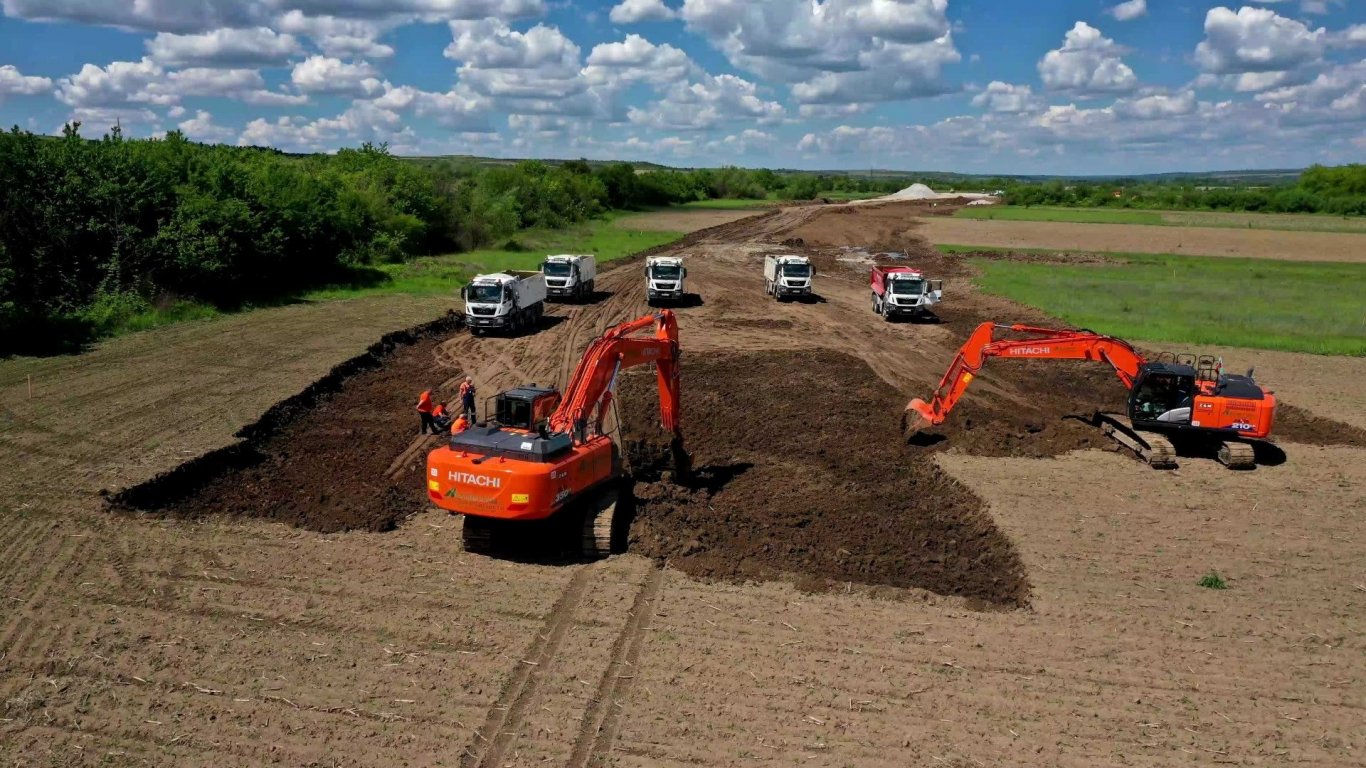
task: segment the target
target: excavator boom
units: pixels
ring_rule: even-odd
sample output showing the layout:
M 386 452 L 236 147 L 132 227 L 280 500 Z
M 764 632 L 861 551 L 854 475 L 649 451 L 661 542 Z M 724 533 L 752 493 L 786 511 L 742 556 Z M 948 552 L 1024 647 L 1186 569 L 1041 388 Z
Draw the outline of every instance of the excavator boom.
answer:
M 426 480 L 430 501 L 445 509 L 465 515 L 465 533 L 468 546 L 481 546 L 493 523 L 512 521 L 532 522 L 546 520 L 609 495 L 620 471 L 619 448 L 603 428 L 619 373 L 626 368 L 649 364 L 657 366 L 662 424 L 673 434 L 672 447 L 678 476 L 685 477 L 690 468 L 679 425 L 679 352 L 677 324 L 673 314 L 666 310 L 612 328 L 590 344 L 563 391 L 530 386 L 499 393 L 498 416 L 490 422 L 477 424 L 451 436 L 450 444 L 433 450 L 428 456 Z M 603 553 L 610 535 L 590 520 L 586 541 Z M 612 504 L 596 508 L 595 521 L 610 521 Z M 653 326 L 653 335 L 639 335 Z
M 617 377 L 622 369 L 652 363 L 656 365 L 660 396 L 661 422 L 665 429 L 679 436 L 679 408 L 678 329 L 675 315 L 667 309 L 656 314 L 648 315 L 612 328 L 590 344 L 566 386 L 560 406 L 549 418 L 550 430 L 571 434 L 581 443 L 585 438 L 589 420 L 597 409 L 597 426 L 600 427 L 614 391 Z M 635 333 L 647 329 L 652 325 L 656 328 L 653 338 L 631 337 Z
M 1006 325 L 983 323 L 977 327 L 956 355 L 929 402 L 914 398 L 907 406 L 903 425 L 908 435 L 942 424 L 987 360 L 992 357 L 1005 357 L 1025 359 L 1054 359 L 1087 360 L 1109 363 L 1126 389 L 1132 388 L 1141 368 L 1147 362 L 1131 345 L 1119 339 L 1083 330 L 1060 330 L 1021 325 Z M 994 340 L 997 330 L 1023 334 L 1025 338 Z

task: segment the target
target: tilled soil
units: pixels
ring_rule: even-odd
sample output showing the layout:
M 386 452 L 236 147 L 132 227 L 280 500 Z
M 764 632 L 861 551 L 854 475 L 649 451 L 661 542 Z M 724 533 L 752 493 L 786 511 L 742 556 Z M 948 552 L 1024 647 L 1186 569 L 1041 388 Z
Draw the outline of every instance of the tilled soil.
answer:
M 397 335 L 338 367 L 318 383 L 272 408 L 264 418 L 239 432 L 244 441 L 191 462 L 112 497 L 110 505 L 125 512 L 141 511 L 192 520 L 215 516 L 263 518 L 325 533 L 349 530 L 389 531 L 421 509 L 422 491 L 416 480 L 401 484 L 390 474 L 393 462 L 410 444 L 419 422 L 414 406 L 418 391 L 452 377 L 441 370 L 434 357 L 434 350 L 457 325 L 448 319 Z M 436 397 L 455 399 L 450 388 Z
M 976 611 L 977 603 L 887 586 L 801 593 L 821 579 L 765 568 L 762 584 L 698 578 L 632 554 L 589 565 L 512 562 L 460 552 L 460 520 L 429 509 L 387 533 L 319 534 L 262 521 L 110 516 L 95 492 L 125 487 L 230 441 L 234 431 L 385 332 L 433 317 L 453 302 L 395 298 L 280 308 L 123 337 L 77 357 L 0 364 L 0 763 L 22 765 L 330 765 L 517 766 L 837 766 L 1358 765 L 1363 748 L 1360 622 L 1366 471 L 1361 448 L 1304 446 L 1299 440 L 1360 440 L 1319 415 L 1366 426 L 1362 360 L 1206 347 L 1313 413 L 1305 421 L 1288 405 L 1277 428 L 1286 463 L 1233 473 L 1206 459 L 1183 460 L 1179 472 L 1155 472 L 1124 456 L 1084 450 L 1049 459 L 981 457 L 987 451 L 1047 456 L 1068 445 L 1060 415 L 1076 393 L 1060 389 L 1084 368 L 1104 393 L 1120 392 L 1110 373 L 1093 367 L 992 365 L 965 400 L 987 413 L 946 424 L 936 445 L 903 449 L 895 440 L 903 400 L 928 394 L 966 333 L 981 320 L 1051 322 L 953 277 L 939 324 L 884 323 L 869 312 L 866 271 L 833 259 L 817 280 L 823 302 L 779 304 L 763 297 L 759 262 L 823 209 L 778 211 L 678 245 L 704 304 L 679 310 L 684 350 L 684 423 L 707 484 L 679 497 L 680 512 L 703 513 L 694 495 L 719 499 L 737 528 L 751 523 L 742 498 L 776 524 L 804 524 L 760 495 L 815 509 L 781 486 L 798 472 L 851 466 L 865 474 L 811 485 L 893 507 L 865 487 L 898 470 L 929 484 L 920 461 L 934 463 L 980 496 L 1029 573 L 1029 610 Z M 381 466 L 388 418 L 415 433 L 411 397 L 428 382 L 394 376 L 390 393 L 373 393 L 374 421 L 337 415 L 350 385 L 423 345 L 409 341 L 309 388 L 238 437 L 259 454 L 288 456 L 337 481 Z M 529 381 L 562 383 L 588 340 L 608 326 L 647 312 L 637 268 L 604 272 L 595 304 L 555 309 L 555 324 L 518 339 L 451 334 L 410 370 L 474 375 L 483 395 Z M 411 433 L 387 466 L 394 488 L 417 487 L 425 443 Z M 313 439 L 340 419 L 362 449 L 313 464 Z M 959 517 L 934 530 L 967 530 L 982 504 L 953 483 L 933 490 Z M 848 399 L 832 417 L 806 412 L 812 391 L 832 388 Z M 791 397 L 791 408 L 742 413 L 761 386 Z M 750 479 L 796 455 L 802 464 L 755 490 Z M 759 533 L 824 567 L 788 530 Z M 1018 444 L 1000 446 L 984 419 L 1002 413 Z M 732 391 L 693 377 L 754 384 L 748 365 L 770 373 L 769 381 Z M 654 406 L 650 395 L 622 404 L 632 414 Z M 1228 582 L 1222 591 L 1199 586 L 1214 571 Z M 856 445 L 866 456 L 832 457 L 839 445 Z M 803 247 L 815 255 L 861 243 Z M 740 474 L 739 455 L 765 457 Z M 921 530 L 888 521 L 894 536 Z M 908 554 L 888 556 L 929 573 Z
M 892 388 L 877 380 L 858 358 L 832 352 L 715 355 L 690 362 L 687 375 L 691 427 L 686 436 L 698 476 L 688 488 L 658 480 L 636 484 L 637 515 L 630 548 L 703 578 L 758 580 L 796 574 L 802 586 L 817 587 L 849 582 L 919 588 L 1007 605 L 1025 604 L 1029 585 L 1014 547 L 995 527 L 978 498 L 939 469 L 930 456 L 903 447 L 888 413 L 894 413 L 901 398 Z M 658 421 L 649 377 L 634 376 L 622 387 L 623 419 L 627 435 L 649 435 Z

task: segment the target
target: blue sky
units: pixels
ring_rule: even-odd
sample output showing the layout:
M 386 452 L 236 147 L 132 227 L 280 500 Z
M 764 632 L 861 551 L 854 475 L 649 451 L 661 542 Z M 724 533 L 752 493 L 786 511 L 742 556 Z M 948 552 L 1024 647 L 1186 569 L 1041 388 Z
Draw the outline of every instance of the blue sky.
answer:
M 1301 166 L 1366 160 L 1366 3 L 1361 0 L 1284 0 L 1230 4 L 1194 0 L 602 0 L 0 0 L 0 123 L 55 134 L 67 120 L 81 120 L 85 135 L 97 135 L 118 121 L 126 134 L 144 136 L 179 129 L 195 140 L 316 152 L 382 140 L 401 153 L 645 160 L 683 166 L 732 164 L 796 168 L 887 168 L 1014 173 L 1119 173 Z

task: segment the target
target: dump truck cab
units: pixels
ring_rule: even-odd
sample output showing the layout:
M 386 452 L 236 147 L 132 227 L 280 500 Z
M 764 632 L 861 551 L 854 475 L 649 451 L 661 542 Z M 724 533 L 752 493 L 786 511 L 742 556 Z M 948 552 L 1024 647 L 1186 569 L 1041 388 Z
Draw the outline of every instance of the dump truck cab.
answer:
M 507 270 L 509 271 L 475 276 L 461 291 L 465 304 L 465 323 L 476 334 L 492 330 L 503 330 L 515 332 L 538 323 L 543 313 L 546 296 L 546 279 L 541 272 Z
M 764 273 L 766 293 L 780 300 L 791 297 L 803 297 L 812 295 L 815 272 L 813 265 L 807 256 L 789 255 L 765 256 Z
M 545 275 L 548 298 L 562 298 L 578 301 L 588 300 L 595 291 L 596 265 L 595 257 L 590 254 L 563 254 L 547 256 L 541 267 L 541 271 Z
M 685 282 L 687 270 L 681 257 L 652 257 L 647 260 L 646 268 L 647 286 L 647 299 L 652 302 L 661 301 L 681 301 L 685 294 Z
M 928 279 L 920 270 L 902 266 L 876 266 L 871 269 L 870 281 L 873 311 L 888 320 L 898 316 L 928 315 L 932 307 L 942 301 L 944 281 Z

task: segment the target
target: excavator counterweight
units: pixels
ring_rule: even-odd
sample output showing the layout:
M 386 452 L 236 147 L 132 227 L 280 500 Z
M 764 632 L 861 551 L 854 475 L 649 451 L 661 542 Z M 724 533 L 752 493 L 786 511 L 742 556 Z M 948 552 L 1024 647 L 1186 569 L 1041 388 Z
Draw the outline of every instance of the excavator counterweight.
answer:
M 1092 361 L 1108 363 L 1128 392 L 1126 414 L 1095 414 L 1094 421 L 1106 434 L 1157 468 L 1176 467 L 1174 438 L 1218 442 L 1217 457 L 1232 468 L 1249 468 L 1255 465 L 1254 442 L 1268 438 L 1274 421 L 1275 396 L 1257 385 L 1250 376 L 1225 375 L 1213 358 L 1204 358 L 1196 365 L 1190 355 L 1174 362 L 1150 362 L 1124 340 L 1085 330 L 1060 330 L 1021 325 L 980 324 L 955 356 L 930 400 L 913 399 L 907 405 L 901 422 L 908 438 L 943 423 L 990 357 Z M 1000 331 L 1011 333 L 1012 338 L 995 339 Z
M 434 450 L 428 455 L 426 479 L 429 499 L 439 507 L 464 515 L 466 548 L 473 551 L 498 549 L 497 538 L 518 535 L 517 525 L 583 515 L 584 555 L 596 558 L 610 553 L 615 501 L 607 503 L 623 470 L 620 448 L 604 428 L 621 370 L 635 366 L 654 365 L 657 371 L 662 427 L 670 433 L 672 453 L 679 478 L 686 478 L 690 465 L 679 424 L 679 353 L 677 324 L 672 312 L 665 310 L 616 326 L 591 343 L 563 391 L 531 385 L 499 393 L 492 418 L 451 436 L 449 445 Z M 549 524 L 541 535 L 562 529 Z M 651 336 L 636 335 L 653 327 Z

